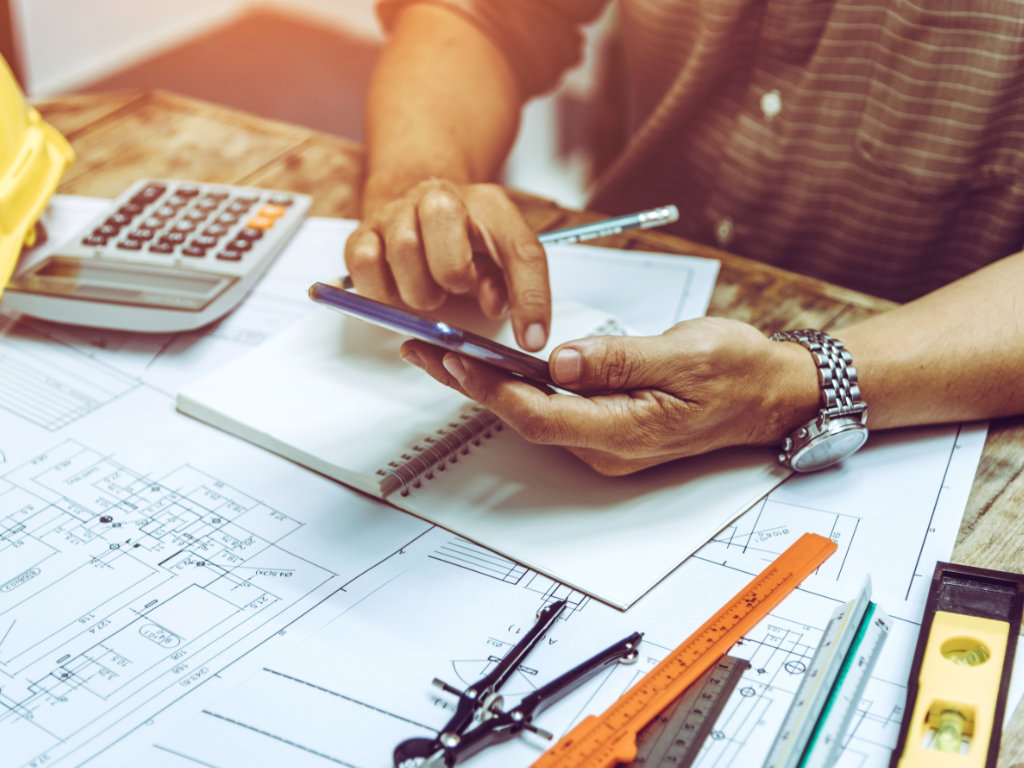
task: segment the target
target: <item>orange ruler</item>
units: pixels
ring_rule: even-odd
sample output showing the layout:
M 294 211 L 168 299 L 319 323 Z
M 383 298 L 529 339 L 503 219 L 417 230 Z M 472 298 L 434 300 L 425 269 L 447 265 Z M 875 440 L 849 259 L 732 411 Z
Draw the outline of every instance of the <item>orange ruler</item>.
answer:
M 637 751 L 636 740 L 638 732 L 678 697 L 817 568 L 837 549 L 836 543 L 828 538 L 809 533 L 803 535 L 702 626 L 632 687 L 601 715 L 588 716 L 535 762 L 532 768 L 608 768 L 634 759 Z

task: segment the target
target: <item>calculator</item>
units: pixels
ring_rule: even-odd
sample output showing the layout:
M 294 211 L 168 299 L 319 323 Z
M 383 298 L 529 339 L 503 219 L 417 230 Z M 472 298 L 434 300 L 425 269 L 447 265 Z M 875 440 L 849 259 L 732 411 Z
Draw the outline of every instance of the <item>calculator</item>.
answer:
M 39 258 L 24 257 L 4 294 L 4 306 L 32 317 L 76 325 L 142 332 L 172 332 L 196 329 L 225 315 L 242 300 L 303 222 L 313 200 L 308 195 L 252 187 L 147 178 L 131 185 L 68 241 Z

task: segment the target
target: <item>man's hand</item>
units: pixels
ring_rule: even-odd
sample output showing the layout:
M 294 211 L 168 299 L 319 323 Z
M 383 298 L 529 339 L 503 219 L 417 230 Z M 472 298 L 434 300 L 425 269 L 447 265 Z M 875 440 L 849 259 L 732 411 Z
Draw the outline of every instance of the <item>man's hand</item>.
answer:
M 749 324 L 724 319 L 703 318 L 678 324 L 658 337 L 595 337 L 564 343 L 554 350 L 549 361 L 553 379 L 562 388 L 591 394 L 586 396 L 547 392 L 485 364 L 413 340 L 402 346 L 403 358 L 421 367 L 438 380 L 477 400 L 531 442 L 563 446 L 604 475 L 623 475 L 668 461 L 735 445 L 769 445 L 779 443 L 791 429 L 815 416 L 820 396 L 816 371 L 810 355 L 798 345 L 773 342 Z
M 359 293 L 390 304 L 404 304 L 415 309 L 429 310 L 439 308 L 448 294 L 475 295 L 484 314 L 494 319 L 510 311 L 517 342 L 525 349 L 536 352 L 546 344 L 550 322 L 551 302 L 546 257 L 543 247 L 508 196 L 495 184 L 459 184 L 433 178 L 413 186 L 399 196 L 378 203 L 368 194 L 363 221 L 346 242 L 345 263 Z

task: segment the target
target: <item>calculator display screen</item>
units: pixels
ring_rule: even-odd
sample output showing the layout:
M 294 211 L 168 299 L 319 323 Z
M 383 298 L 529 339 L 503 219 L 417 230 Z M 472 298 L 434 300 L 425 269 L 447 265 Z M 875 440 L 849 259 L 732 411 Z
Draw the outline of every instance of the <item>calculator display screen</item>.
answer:
M 201 310 L 226 289 L 236 279 L 228 276 L 150 266 L 83 259 L 55 254 L 19 277 L 15 289 L 88 300 L 196 311 Z

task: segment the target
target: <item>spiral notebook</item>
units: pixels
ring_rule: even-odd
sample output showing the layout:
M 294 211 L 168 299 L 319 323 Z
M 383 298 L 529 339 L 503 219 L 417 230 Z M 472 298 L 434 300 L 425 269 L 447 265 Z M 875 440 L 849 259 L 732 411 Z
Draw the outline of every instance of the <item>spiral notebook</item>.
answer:
M 530 444 L 486 411 L 399 359 L 401 336 L 317 305 L 303 321 L 178 393 L 178 409 L 193 416 L 463 536 L 547 576 L 619 608 L 626 609 L 712 536 L 786 478 L 769 450 L 756 449 L 731 450 L 673 463 L 623 478 L 603 478 L 563 449 Z M 551 337 L 560 340 L 623 330 L 616 316 L 577 304 L 557 304 Z M 512 336 L 507 327 L 471 327 L 508 344 Z M 462 326 L 473 325 L 465 317 L 451 319 Z

